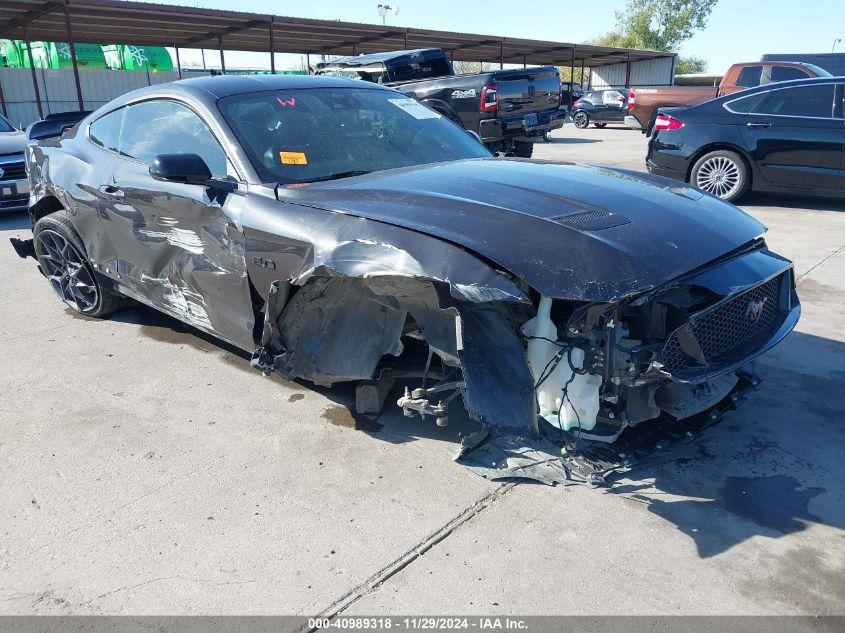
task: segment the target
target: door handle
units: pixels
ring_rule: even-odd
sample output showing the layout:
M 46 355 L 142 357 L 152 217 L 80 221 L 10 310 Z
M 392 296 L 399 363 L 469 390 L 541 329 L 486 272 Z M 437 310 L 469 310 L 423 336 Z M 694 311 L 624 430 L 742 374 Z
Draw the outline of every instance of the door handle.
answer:
M 771 123 L 765 122 L 749 122 L 746 124 L 748 128 L 757 129 L 767 128 L 771 126 Z
M 122 199 L 124 196 L 124 192 L 119 188 L 113 185 L 101 185 L 98 189 L 100 192 L 112 198 L 118 199 Z

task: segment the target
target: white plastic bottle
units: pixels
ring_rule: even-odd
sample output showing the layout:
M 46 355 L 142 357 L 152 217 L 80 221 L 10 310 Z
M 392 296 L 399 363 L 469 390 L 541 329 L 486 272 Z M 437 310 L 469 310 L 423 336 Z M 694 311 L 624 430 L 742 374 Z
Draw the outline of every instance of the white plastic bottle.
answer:
M 578 369 L 583 368 L 584 354 L 582 349 L 566 345 L 557 339 L 557 329 L 550 317 L 552 302 L 551 298 L 541 296 L 536 317 L 523 324 L 522 333 L 528 338 L 527 351 L 527 360 L 536 386 L 544 375 L 549 374 L 536 389 L 540 415 L 555 426 L 568 431 L 573 428 L 588 430 L 594 428 L 599 408 L 599 390 L 602 380 L 600 376 L 574 373 L 571 367 Z M 563 398 L 565 385 L 567 398 Z

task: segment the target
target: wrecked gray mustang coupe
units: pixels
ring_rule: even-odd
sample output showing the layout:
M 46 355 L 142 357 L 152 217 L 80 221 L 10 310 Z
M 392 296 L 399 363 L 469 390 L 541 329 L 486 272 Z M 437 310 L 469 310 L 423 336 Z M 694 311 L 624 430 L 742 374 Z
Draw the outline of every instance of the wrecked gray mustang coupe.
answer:
M 330 78 L 258 76 L 202 78 L 145 88 L 112 101 L 63 134 L 30 142 L 27 154 L 34 241 L 15 244 L 20 254 L 32 254 L 61 299 L 89 316 L 104 317 L 130 297 L 251 352 L 256 368 L 325 385 L 354 380 L 373 390 L 361 408 L 377 413 L 393 380 L 416 378 L 398 403 L 409 416 L 420 414 L 444 426 L 458 397 L 481 430 L 464 439 L 465 457 L 500 437 L 535 453 L 507 461 L 506 475 L 548 479 L 525 469 L 542 461 L 541 440 L 563 474 L 601 472 L 627 456 L 617 447 L 629 426 L 681 425 L 696 416 L 716 416 L 756 379 L 744 366 L 792 330 L 800 313 L 791 263 L 766 249 L 763 226 L 733 206 L 674 181 L 623 170 L 492 157 L 478 140 L 435 112 L 390 88 Z

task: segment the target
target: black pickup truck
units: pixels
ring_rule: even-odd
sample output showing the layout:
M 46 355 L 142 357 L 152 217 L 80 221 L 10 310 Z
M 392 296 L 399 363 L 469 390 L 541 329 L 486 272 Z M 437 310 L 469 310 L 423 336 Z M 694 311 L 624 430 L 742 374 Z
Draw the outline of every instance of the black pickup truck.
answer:
M 321 63 L 316 66 L 316 74 L 355 78 L 390 86 L 427 105 L 467 130 L 477 133 L 488 148 L 495 152 L 511 153 L 521 157 L 531 157 L 534 142 L 542 140 L 548 131 L 562 127 L 567 112 L 561 108 L 561 86 L 558 69 L 548 66 L 509 70 L 498 70 L 474 74 L 456 75 L 448 57 L 442 49 L 418 49 L 354 56 Z

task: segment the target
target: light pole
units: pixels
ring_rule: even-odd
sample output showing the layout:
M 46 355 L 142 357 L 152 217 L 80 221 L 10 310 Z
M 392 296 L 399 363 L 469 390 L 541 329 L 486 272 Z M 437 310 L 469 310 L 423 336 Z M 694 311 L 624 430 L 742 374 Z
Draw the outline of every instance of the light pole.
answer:
M 831 49 L 831 53 L 833 53 L 836 45 L 837 43 L 841 43 L 842 42 L 842 38 L 836 38 L 835 40 L 834 38 L 833 44 Z
M 384 26 L 386 23 L 386 16 L 388 12 L 393 12 L 394 16 L 398 14 L 399 10 L 399 6 L 397 5 L 392 6 L 384 4 L 378 4 L 377 9 L 379 14 L 382 18 Z

